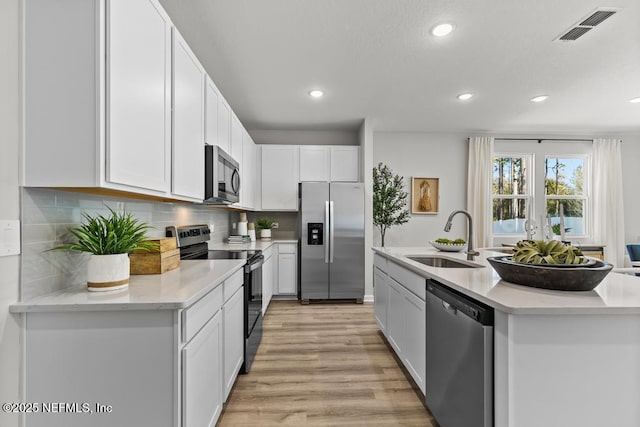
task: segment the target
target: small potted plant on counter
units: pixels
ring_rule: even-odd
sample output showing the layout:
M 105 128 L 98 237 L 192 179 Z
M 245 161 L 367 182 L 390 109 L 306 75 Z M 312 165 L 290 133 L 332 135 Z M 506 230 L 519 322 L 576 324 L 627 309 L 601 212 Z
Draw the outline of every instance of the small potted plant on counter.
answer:
M 88 261 L 87 268 L 87 283 L 89 291 L 106 291 L 123 289 L 128 287 L 130 271 L 129 253 L 138 250 L 149 250 L 157 248 L 157 242 L 146 241 L 146 230 L 153 227 L 136 219 L 129 212 L 120 214 L 108 207 L 110 212 L 108 216 L 100 215 L 94 216 L 84 213 L 83 216 L 86 223 L 74 228 L 70 228 L 69 232 L 76 238 L 78 242 L 61 245 L 53 249 L 62 249 L 92 253 Z
M 271 220 L 266 218 L 261 218 L 256 221 L 256 224 L 260 230 L 260 235 L 261 239 L 263 239 L 267 240 L 271 238 L 271 228 L 273 228 L 274 223 L 275 222 Z

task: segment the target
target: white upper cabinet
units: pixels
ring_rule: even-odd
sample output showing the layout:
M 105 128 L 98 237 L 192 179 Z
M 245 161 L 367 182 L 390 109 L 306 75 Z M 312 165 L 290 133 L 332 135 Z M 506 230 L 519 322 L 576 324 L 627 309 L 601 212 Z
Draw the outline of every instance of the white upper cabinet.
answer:
M 310 146 L 300 145 L 300 182 L 313 181 L 355 182 L 359 181 L 359 146 Z
M 170 102 L 169 87 L 169 65 L 170 22 L 163 10 L 154 2 L 145 1 L 109 2 L 109 18 L 107 22 L 108 49 L 107 54 L 108 83 L 106 96 L 108 127 L 106 142 L 107 164 L 106 179 L 111 182 L 166 192 L 170 172 L 168 168 L 170 128 L 169 113 Z
M 300 146 L 300 182 L 311 181 L 329 181 L 330 177 L 330 152 L 326 146 Z
M 359 146 L 330 146 L 330 161 L 331 165 L 330 170 L 330 181 L 356 182 L 359 181 Z
M 240 200 L 239 205 L 248 209 L 255 209 L 256 205 L 256 191 L 258 182 L 257 161 L 257 148 L 253 140 L 246 130 L 243 129 L 243 150 L 242 157 L 243 161 L 241 169 L 241 181 Z
M 232 112 L 230 107 L 222 95 L 218 91 L 218 139 L 217 143 L 226 153 L 231 154 L 231 116 Z
M 173 122 L 172 167 L 172 194 L 202 200 L 204 196 L 204 144 L 205 72 L 196 57 L 178 31 L 174 27 L 173 32 Z
M 170 96 L 171 21 L 156 0 L 112 1 L 102 8 L 103 2 L 76 2 L 53 5 L 49 0 L 30 0 L 24 4 L 23 24 L 24 40 L 24 175 L 23 184 L 27 186 L 106 188 L 166 197 L 170 188 L 171 101 Z
M 205 143 L 208 145 L 218 145 L 218 104 L 220 96 L 216 86 L 209 76 L 207 75 L 205 79 Z
M 299 157 L 298 146 L 284 145 L 262 145 L 261 150 L 261 210 L 285 210 L 296 211 L 298 207 Z
M 243 157 L 243 136 L 245 131 L 242 124 L 233 111 L 231 111 L 231 140 L 230 149 L 229 153 L 233 159 L 237 161 L 240 165 L 242 171 Z

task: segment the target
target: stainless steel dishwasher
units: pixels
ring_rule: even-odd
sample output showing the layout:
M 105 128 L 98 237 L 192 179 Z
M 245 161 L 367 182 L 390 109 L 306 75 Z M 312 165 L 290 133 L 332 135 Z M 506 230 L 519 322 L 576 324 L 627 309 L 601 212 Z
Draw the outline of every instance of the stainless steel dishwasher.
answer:
M 429 279 L 427 283 L 426 308 L 426 403 L 441 427 L 493 427 L 493 331 L 494 317 L 493 309 L 437 282 Z

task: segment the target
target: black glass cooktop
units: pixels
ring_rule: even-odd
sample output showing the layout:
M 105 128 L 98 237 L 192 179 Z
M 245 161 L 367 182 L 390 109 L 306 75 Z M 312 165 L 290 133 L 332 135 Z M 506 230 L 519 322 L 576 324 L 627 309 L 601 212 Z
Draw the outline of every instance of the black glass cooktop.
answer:
M 206 259 L 250 259 L 255 256 L 260 255 L 261 251 L 257 250 L 209 250 Z

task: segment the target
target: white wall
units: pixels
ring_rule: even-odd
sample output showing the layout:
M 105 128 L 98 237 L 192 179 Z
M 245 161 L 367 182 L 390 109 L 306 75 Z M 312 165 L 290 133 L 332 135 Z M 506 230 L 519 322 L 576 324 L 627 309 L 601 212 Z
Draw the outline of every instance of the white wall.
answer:
M 19 136 L 18 47 L 18 22 L 19 0 L 2 0 L 0 4 L 0 163 L 0 218 L 17 220 L 19 216 L 18 161 Z M 8 305 L 17 301 L 19 290 L 19 256 L 0 257 L 0 402 L 19 402 L 19 367 L 20 347 L 18 317 L 8 313 Z M 18 415 L 0 412 L 0 425 L 8 427 L 18 426 Z
M 466 238 L 466 225 L 462 216 L 457 216 L 449 233 L 443 231 L 447 218 L 452 211 L 466 208 L 466 189 L 468 146 L 467 141 L 468 135 L 420 133 L 398 133 L 374 132 L 373 167 L 382 162 L 391 168 L 393 172 L 404 177 L 406 191 L 411 193 L 411 177 L 439 178 L 439 212 L 434 215 L 411 215 L 409 222 L 403 225 L 391 227 L 386 233 L 385 246 L 428 246 L 428 241 L 441 237 L 455 238 L 460 237 Z M 373 228 L 374 245 L 378 247 L 381 243 L 379 229 Z M 411 197 L 408 198 L 408 206 L 410 210 Z

